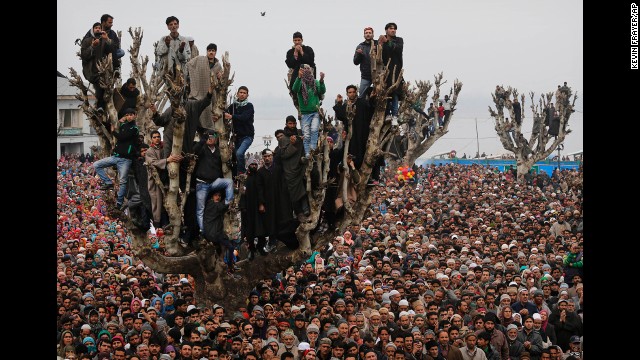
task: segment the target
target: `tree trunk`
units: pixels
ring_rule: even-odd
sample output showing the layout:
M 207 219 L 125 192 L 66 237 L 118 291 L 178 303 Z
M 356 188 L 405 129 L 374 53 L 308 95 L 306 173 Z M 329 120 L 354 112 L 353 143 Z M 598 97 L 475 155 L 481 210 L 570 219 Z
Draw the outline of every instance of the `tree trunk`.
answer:
M 520 183 L 524 183 L 525 181 L 524 175 L 528 173 L 535 163 L 536 162 L 534 158 L 529 159 L 525 159 L 520 152 L 516 154 L 517 175 L 517 179 Z
M 229 62 L 229 55 L 226 51 L 222 58 L 222 63 L 223 71 L 220 78 L 212 74 L 212 80 L 214 84 L 215 98 L 214 103 L 211 107 L 212 116 L 214 120 L 214 130 L 220 134 L 219 147 L 221 152 L 221 156 L 223 173 L 225 178 L 232 178 L 232 169 L 227 165 L 232 157 L 231 138 L 233 129 L 231 120 L 225 120 L 223 115 L 229 104 L 227 102 L 228 89 L 234 80 L 234 74 L 229 77 L 231 65 Z

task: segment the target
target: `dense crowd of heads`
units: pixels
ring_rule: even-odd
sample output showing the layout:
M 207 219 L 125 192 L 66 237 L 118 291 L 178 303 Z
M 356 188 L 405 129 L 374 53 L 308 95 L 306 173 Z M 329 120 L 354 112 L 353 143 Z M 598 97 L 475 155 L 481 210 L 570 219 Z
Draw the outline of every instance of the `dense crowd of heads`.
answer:
M 415 167 L 416 176 L 408 182 L 397 182 L 395 169 L 387 168 L 373 192 L 370 210 L 361 223 L 351 226 L 324 248 L 316 250 L 306 262 L 256 282 L 243 307 L 228 310 L 221 306 L 197 306 L 192 277 L 186 274 L 160 274 L 147 267 L 131 252 L 131 237 L 122 221 L 105 216 L 106 205 L 89 158 L 65 154 L 58 160 L 57 213 L 58 356 L 62 359 L 187 359 L 257 359 L 424 360 L 461 350 L 483 349 L 488 355 L 505 351 L 513 358 L 553 359 L 560 352 L 580 357 L 583 301 L 582 268 L 582 170 L 571 170 L 531 176 L 519 184 L 512 171 L 502 172 L 492 167 L 455 165 Z M 164 252 L 162 229 L 149 233 L 150 245 L 157 251 Z

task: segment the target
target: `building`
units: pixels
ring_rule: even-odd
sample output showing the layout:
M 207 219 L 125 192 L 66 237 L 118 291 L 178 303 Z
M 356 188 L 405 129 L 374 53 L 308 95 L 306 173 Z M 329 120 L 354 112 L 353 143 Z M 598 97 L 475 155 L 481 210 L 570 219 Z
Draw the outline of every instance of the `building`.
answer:
M 68 79 L 58 71 L 57 76 L 57 157 L 59 159 L 62 153 L 92 153 L 90 147 L 99 145 L 99 138 L 96 134 L 95 130 L 90 126 L 90 123 L 80 107 L 81 102 L 75 98 L 78 89 L 70 85 Z

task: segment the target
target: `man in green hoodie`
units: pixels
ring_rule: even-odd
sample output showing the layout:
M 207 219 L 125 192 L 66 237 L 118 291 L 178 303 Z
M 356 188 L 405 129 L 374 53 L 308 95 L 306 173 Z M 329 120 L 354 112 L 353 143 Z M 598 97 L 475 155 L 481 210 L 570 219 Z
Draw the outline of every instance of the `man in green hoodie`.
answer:
M 298 76 L 292 87 L 292 91 L 297 94 L 300 111 L 302 115 L 301 122 L 301 126 L 303 134 L 303 144 L 305 153 L 305 157 L 309 158 L 311 150 L 315 150 L 317 146 L 319 131 L 320 119 L 318 109 L 320 102 L 320 96 L 326 92 L 326 88 L 324 82 L 324 73 L 320 71 L 320 80 L 315 80 L 313 74 L 313 70 L 308 64 L 301 64 Z

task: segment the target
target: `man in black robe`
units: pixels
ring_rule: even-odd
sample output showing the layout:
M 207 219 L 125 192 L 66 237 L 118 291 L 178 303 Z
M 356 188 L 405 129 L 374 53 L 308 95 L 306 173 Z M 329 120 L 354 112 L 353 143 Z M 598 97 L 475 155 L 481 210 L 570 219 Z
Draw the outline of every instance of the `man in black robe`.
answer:
M 240 200 L 241 218 L 242 229 L 241 227 L 242 238 L 246 240 L 249 248 L 248 260 L 253 260 L 255 256 L 256 251 L 262 255 L 266 255 L 264 248 L 267 234 L 263 225 L 263 217 L 259 215 L 259 194 L 257 168 L 257 162 L 255 159 L 250 162 L 247 173 L 247 177 L 244 186 L 244 192 L 241 196 Z M 253 242 L 256 237 L 259 239 L 257 245 Z
M 514 118 L 518 126 L 520 126 L 522 122 L 521 118 L 522 116 L 521 104 L 519 102 L 517 97 L 514 97 L 512 104 L 513 109 L 515 117 Z
M 257 170 L 257 186 L 258 208 L 258 215 L 262 220 L 262 224 L 266 234 L 269 238 L 268 244 L 265 250 L 268 251 L 272 250 L 276 243 L 277 239 L 276 214 L 276 203 L 277 205 L 276 190 L 278 184 L 275 183 L 275 168 L 273 160 L 273 153 L 269 148 L 262 150 L 261 154 L 263 159 L 264 165 Z
M 305 174 L 304 149 L 301 138 L 296 127 L 296 119 L 291 115 L 287 117 L 287 125 L 284 130 L 284 136 L 278 140 L 281 155 L 284 177 L 287 187 L 292 205 L 297 217 L 298 221 L 307 223 L 310 210 L 305 186 L 304 177 Z
M 284 242 L 289 248 L 294 249 L 299 245 L 295 235 L 295 231 L 299 223 L 293 215 L 293 208 L 287 184 L 285 179 L 282 156 L 283 149 L 277 145 L 273 153 L 273 190 L 275 202 L 274 209 L 275 227 L 274 231 L 276 235 L 274 239 Z M 278 141 L 286 137 L 282 129 L 277 129 L 274 134 Z M 275 247 L 276 243 L 270 239 L 267 251 L 271 251 Z

